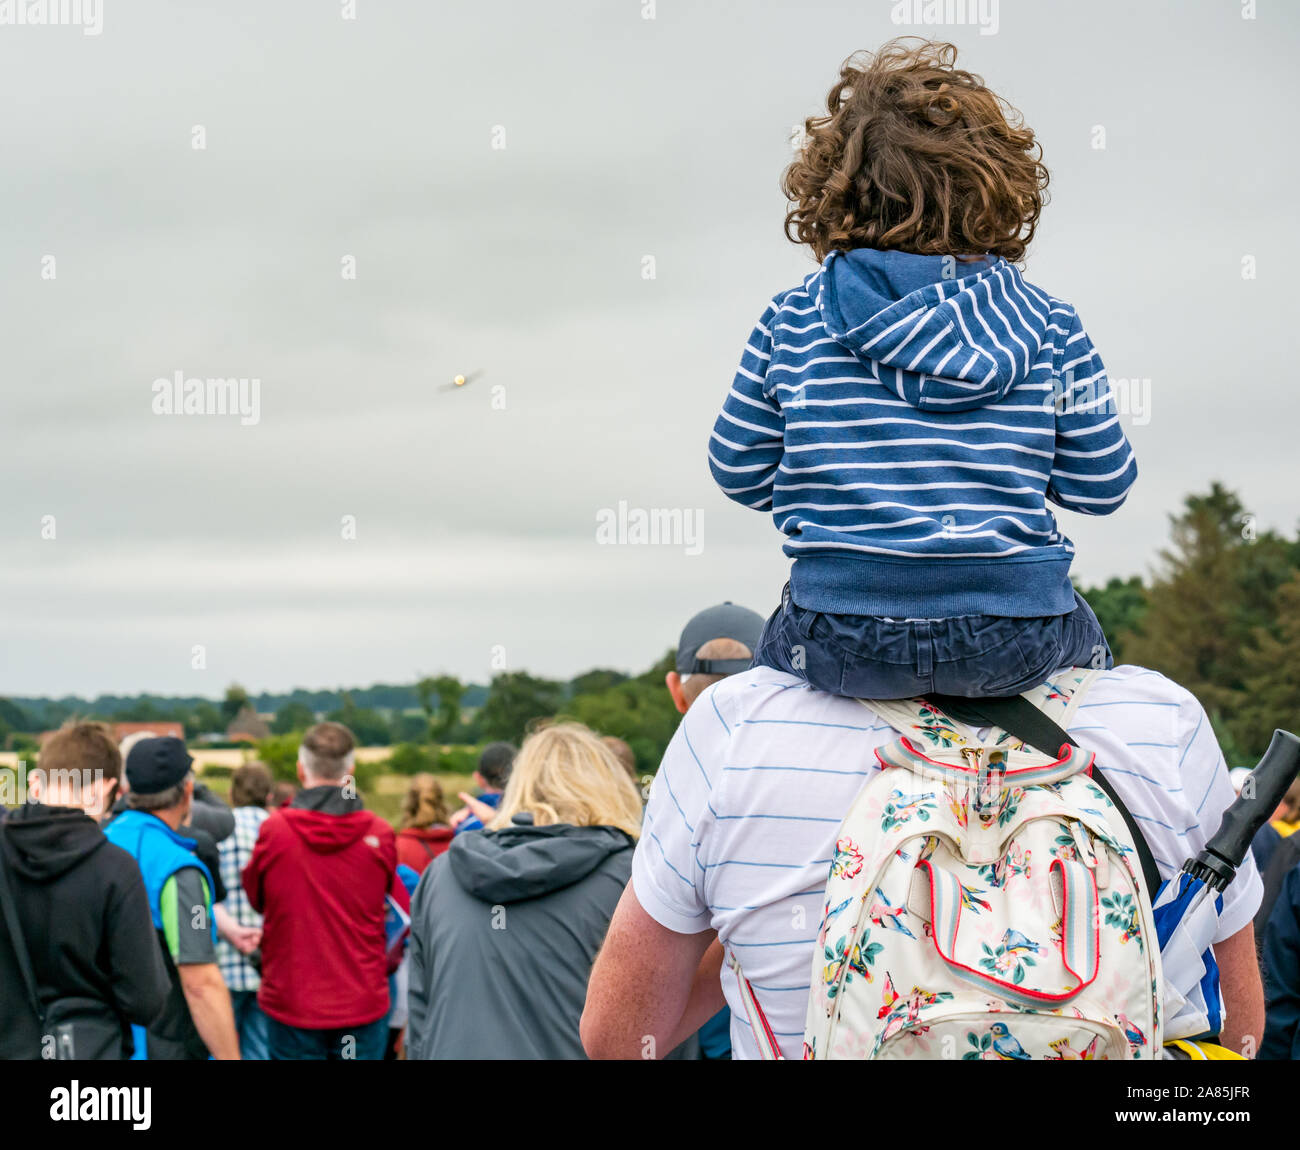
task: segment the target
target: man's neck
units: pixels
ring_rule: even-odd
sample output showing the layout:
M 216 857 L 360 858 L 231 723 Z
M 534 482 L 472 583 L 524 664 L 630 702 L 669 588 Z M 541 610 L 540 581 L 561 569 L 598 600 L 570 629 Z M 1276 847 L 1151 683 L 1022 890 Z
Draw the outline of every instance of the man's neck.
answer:
M 102 811 L 87 806 L 80 802 L 69 801 L 69 796 L 54 794 L 43 796 L 36 801 L 48 807 L 54 807 L 78 811 L 97 821 L 102 813 Z
M 185 821 L 186 811 L 181 806 L 167 809 L 148 812 L 154 815 L 167 825 L 172 831 L 178 831 Z

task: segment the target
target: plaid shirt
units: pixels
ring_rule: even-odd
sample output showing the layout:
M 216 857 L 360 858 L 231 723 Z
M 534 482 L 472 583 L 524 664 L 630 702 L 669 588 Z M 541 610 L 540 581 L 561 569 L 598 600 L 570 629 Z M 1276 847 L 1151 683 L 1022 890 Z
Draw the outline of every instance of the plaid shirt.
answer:
M 240 925 L 262 927 L 262 916 L 253 910 L 242 887 L 242 872 L 250 859 L 262 824 L 270 814 L 260 806 L 234 807 L 235 827 L 233 833 L 219 844 L 221 878 L 227 890 L 227 896 L 223 906 Z M 257 991 L 260 987 L 260 976 L 251 963 L 223 938 L 217 941 L 217 959 L 220 972 L 230 991 Z

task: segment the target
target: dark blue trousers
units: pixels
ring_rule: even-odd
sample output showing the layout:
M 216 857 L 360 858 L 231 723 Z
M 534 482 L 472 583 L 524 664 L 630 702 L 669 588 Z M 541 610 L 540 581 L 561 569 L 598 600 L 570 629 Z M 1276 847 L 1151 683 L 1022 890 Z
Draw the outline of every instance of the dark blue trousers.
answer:
M 1019 694 L 1041 684 L 1057 669 L 1067 666 L 1112 667 L 1111 651 L 1093 611 L 1076 591 L 1074 610 L 1064 615 L 1036 618 L 968 616 L 939 620 L 894 620 L 862 616 L 829 615 L 794 605 L 788 584 L 780 605 L 767 622 L 753 662 L 801 677 L 819 690 L 850 698 L 904 699 L 931 693 L 978 697 Z
M 267 1043 L 270 1060 L 383 1060 L 388 1036 L 387 1015 L 365 1025 L 332 1029 L 308 1029 L 289 1026 L 267 1015 Z

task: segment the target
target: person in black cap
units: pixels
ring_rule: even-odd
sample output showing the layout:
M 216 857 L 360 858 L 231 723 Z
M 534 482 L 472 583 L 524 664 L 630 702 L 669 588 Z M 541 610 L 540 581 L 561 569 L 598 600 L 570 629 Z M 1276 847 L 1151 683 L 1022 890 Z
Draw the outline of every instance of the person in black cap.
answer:
M 728 601 L 697 613 L 686 625 L 679 640 L 675 670 L 667 673 L 666 684 L 679 713 L 684 714 L 707 686 L 728 676 L 748 669 L 762 633 L 765 621 L 757 613 Z
M 230 997 L 217 965 L 215 952 L 216 924 L 213 909 L 213 876 L 207 865 L 195 854 L 195 840 L 180 833 L 192 813 L 194 783 L 191 758 L 180 738 L 164 737 L 142 739 L 130 749 L 125 768 L 129 784 L 128 809 L 105 827 L 105 837 L 132 856 L 140 867 L 155 929 L 172 985 L 165 1008 L 149 1027 L 133 1026 L 135 1058 L 162 1059 L 240 1058 Z
M 685 714 L 706 687 L 729 676 L 748 669 L 764 628 L 764 619 L 755 612 L 728 601 L 697 613 L 686 625 L 679 640 L 675 669 L 666 675 L 666 685 L 679 712 Z M 701 1057 L 706 1060 L 725 1060 L 731 1058 L 730 1011 L 725 1008 L 701 1027 L 697 1035 Z M 711 970 L 721 963 L 721 947 L 715 943 L 713 953 L 706 955 L 702 966 Z
M 218 844 L 234 833 L 235 821 L 233 811 L 223 799 L 204 784 L 196 780 L 194 786 L 193 801 L 187 824 L 180 829 L 182 836 L 194 839 L 196 843 L 195 852 L 210 870 L 213 878 L 213 900 L 216 905 L 224 902 L 227 893 L 220 875 Z M 128 809 L 129 780 L 123 774 L 117 795 L 103 822 L 107 823 Z M 126 737 L 121 743 L 122 761 L 129 759 L 131 749 L 140 741 L 159 737 L 151 733 L 140 732 Z

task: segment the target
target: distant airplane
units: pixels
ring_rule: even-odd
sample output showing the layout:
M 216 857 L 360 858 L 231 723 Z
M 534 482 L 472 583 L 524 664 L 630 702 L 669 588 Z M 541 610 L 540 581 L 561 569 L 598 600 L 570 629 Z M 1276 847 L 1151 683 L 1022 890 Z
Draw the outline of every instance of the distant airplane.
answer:
M 440 387 L 439 390 L 444 391 L 452 391 L 460 389 L 479 378 L 484 374 L 484 370 L 479 370 L 467 375 L 456 375 L 451 382 Z

